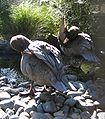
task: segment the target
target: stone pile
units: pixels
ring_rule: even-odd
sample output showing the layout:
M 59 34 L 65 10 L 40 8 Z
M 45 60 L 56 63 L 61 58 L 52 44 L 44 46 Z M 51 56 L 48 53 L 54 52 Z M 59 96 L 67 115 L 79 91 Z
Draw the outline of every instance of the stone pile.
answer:
M 35 91 L 34 96 L 28 95 L 28 93 L 24 93 L 29 91 L 29 84 L 31 83 L 25 80 L 18 82 L 20 81 L 13 80 L 13 81 L 9 79 L 5 76 L 1 76 L 0 79 L 0 119 L 97 119 L 97 115 L 99 119 L 105 119 L 105 113 L 98 109 L 97 109 L 99 104 L 96 100 L 96 88 L 94 84 L 93 84 L 91 80 L 86 82 L 86 83 L 79 81 L 78 81 L 76 76 L 72 76 L 74 77 L 72 81 L 70 81 L 70 86 L 71 84 L 72 91 L 68 91 L 64 93 L 59 92 L 50 88 L 46 89 L 48 90 L 46 91 L 43 86 L 39 86 L 35 84 Z M 70 75 L 67 77 L 72 77 Z

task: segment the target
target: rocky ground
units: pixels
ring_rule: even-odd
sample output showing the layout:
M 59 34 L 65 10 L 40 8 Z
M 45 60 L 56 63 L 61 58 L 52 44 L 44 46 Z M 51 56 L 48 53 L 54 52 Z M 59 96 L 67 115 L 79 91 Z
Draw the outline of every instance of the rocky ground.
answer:
M 94 83 L 91 79 L 86 82 L 78 81 L 76 76 L 72 75 L 68 75 L 68 79 L 72 77 L 72 80 L 70 80 L 70 84 L 73 90 L 74 91 L 68 91 L 64 93 L 61 93 L 57 91 L 49 89 L 46 91 L 43 86 L 39 86 L 36 84 L 34 84 L 35 90 L 34 96 L 26 94 L 29 90 L 30 82 L 26 80 L 21 81 L 17 81 L 14 77 L 9 78 L 5 75 L 0 77 L 0 119 L 105 119 L 105 114 L 104 110 L 105 106 L 104 102 L 105 96 L 104 98 L 105 92 L 105 81 L 101 79 L 97 79 Z

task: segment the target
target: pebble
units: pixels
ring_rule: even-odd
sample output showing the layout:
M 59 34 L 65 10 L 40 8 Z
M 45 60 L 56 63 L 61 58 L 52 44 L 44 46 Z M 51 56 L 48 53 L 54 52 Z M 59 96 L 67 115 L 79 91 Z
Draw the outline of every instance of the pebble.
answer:
M 8 118 L 10 119 L 16 119 L 20 118 L 16 115 L 13 115 Z
M 12 109 L 8 108 L 6 110 L 7 115 L 10 115 L 8 116 L 14 115 L 14 111 Z
M 94 85 L 92 81 L 87 81 L 86 83 L 79 81 L 77 81 L 77 77 L 74 75 L 66 75 L 65 77 L 69 82 L 69 84 L 74 91 L 71 91 L 71 90 L 64 93 L 58 92 L 54 90 L 53 91 L 53 92 L 43 91 L 44 87 L 43 86 L 39 86 L 35 84 L 36 87 L 34 88 L 36 89 L 35 96 L 32 97 L 28 96 L 22 96 L 18 94 L 21 92 L 23 92 L 29 89 L 29 82 L 27 81 L 17 82 L 15 78 L 12 78 L 15 80 L 8 80 L 8 78 L 6 77 L 0 77 L 0 108 L 0 119 L 94 119 L 92 118 L 96 119 L 95 114 L 91 115 L 88 110 L 90 105 L 90 107 L 98 106 L 100 102 L 96 101 L 93 100 L 93 95 L 97 94 L 94 91 L 96 90 Z M 105 112 L 98 112 L 97 116 L 98 116 L 99 119 L 104 119 L 105 117 Z M 85 111 L 84 109 L 85 107 Z
M 0 81 L 5 81 L 3 82 L 7 84 L 8 82 L 8 78 L 6 76 L 2 76 L 1 78 L 0 76 Z
M 16 111 L 16 115 L 18 116 L 25 110 L 23 109 L 25 108 L 21 107 L 17 109 L 19 110 Z
M 43 104 L 43 110 L 47 113 L 53 113 L 57 111 L 57 109 L 56 105 L 53 101 L 49 101 Z
M 64 103 L 65 99 L 63 96 L 57 95 L 55 98 L 56 105 L 62 107 Z
M 54 100 L 54 96 L 47 92 L 44 92 L 40 94 L 40 100 L 45 102 L 48 101 Z
M 0 107 L 0 119 L 2 119 L 2 117 L 6 114 Z
M 9 119 L 9 118 L 8 114 L 4 114 L 6 115 L 3 115 L 2 119 Z
M 11 97 L 9 93 L 8 92 L 0 91 L 0 100 L 10 99 Z
M 26 107 L 27 105 L 27 104 L 19 100 L 16 100 L 14 104 L 14 108 L 16 111 L 21 107 Z
M 5 110 L 8 108 L 13 109 L 14 107 L 14 102 L 9 99 L 5 99 L 5 100 L 0 101 L 0 107 Z
M 19 119 L 29 119 L 30 117 L 30 116 L 27 112 L 23 112 L 19 115 Z
M 37 111 L 40 112 L 44 112 L 43 107 L 41 102 L 37 107 Z
M 72 119 L 81 119 L 80 114 L 76 113 L 73 113 L 71 116 Z
M 63 111 L 57 111 L 59 112 L 55 112 L 54 115 L 55 117 L 59 116 L 63 117 L 61 116 L 65 116 L 64 115 Z
M 87 111 L 83 112 L 82 112 L 80 116 L 81 116 L 81 119 L 91 119 L 91 114 Z
M 99 112 L 97 115 L 98 119 L 105 119 L 105 112 Z
M 48 113 L 44 113 L 34 112 L 32 116 L 32 119 L 53 119 L 53 116 L 52 115 Z

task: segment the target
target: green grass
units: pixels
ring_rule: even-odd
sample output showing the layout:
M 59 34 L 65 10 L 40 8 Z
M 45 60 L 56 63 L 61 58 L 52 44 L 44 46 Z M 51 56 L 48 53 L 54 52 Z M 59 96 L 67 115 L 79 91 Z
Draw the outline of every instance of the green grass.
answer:
M 23 2 L 19 5 L 11 5 L 9 9 L 8 18 L 7 16 L 7 21 L 4 20 L 6 19 L 2 19 L 2 33 L 5 38 L 9 38 L 15 35 L 20 34 L 24 35 L 31 39 L 33 39 L 39 37 L 44 37 L 48 34 L 51 33 L 57 35 L 59 26 L 59 18 L 56 17 L 53 11 L 52 7 L 48 6 L 50 5 L 43 4 L 40 6 L 35 3 L 32 3 L 28 1 L 24 1 L 26 2 Z M 5 14 L 4 15 L 6 18 Z

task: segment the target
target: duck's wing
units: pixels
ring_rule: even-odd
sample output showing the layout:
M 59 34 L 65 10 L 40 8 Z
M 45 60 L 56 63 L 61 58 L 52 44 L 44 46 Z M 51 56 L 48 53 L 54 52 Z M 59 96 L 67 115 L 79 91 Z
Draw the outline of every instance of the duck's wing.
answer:
M 30 44 L 28 48 L 31 52 L 32 53 L 38 58 L 42 60 L 44 61 L 42 62 L 45 62 L 51 69 L 55 74 L 58 72 L 59 69 L 60 71 L 63 65 L 62 64 L 62 60 L 60 51 L 55 47 L 43 41 L 34 41 L 34 42 Z
M 92 41 L 89 35 L 84 33 L 82 33 L 77 36 L 79 36 L 78 39 L 79 43 L 78 43 L 81 55 L 85 58 L 83 59 L 85 59 L 91 62 L 94 62 L 99 63 L 99 58 L 96 56 L 94 46 Z
M 69 83 L 65 80 L 66 81 L 62 81 L 62 65 L 63 67 L 61 55 L 59 50 L 53 46 L 43 41 L 34 41 L 34 42 L 30 44 L 28 48 L 30 51 L 32 53 L 38 58 L 42 60 L 48 65 L 54 74 L 54 77 L 50 77 L 49 79 L 52 86 L 58 90 L 61 91 L 66 91 L 67 89 L 67 83 Z

